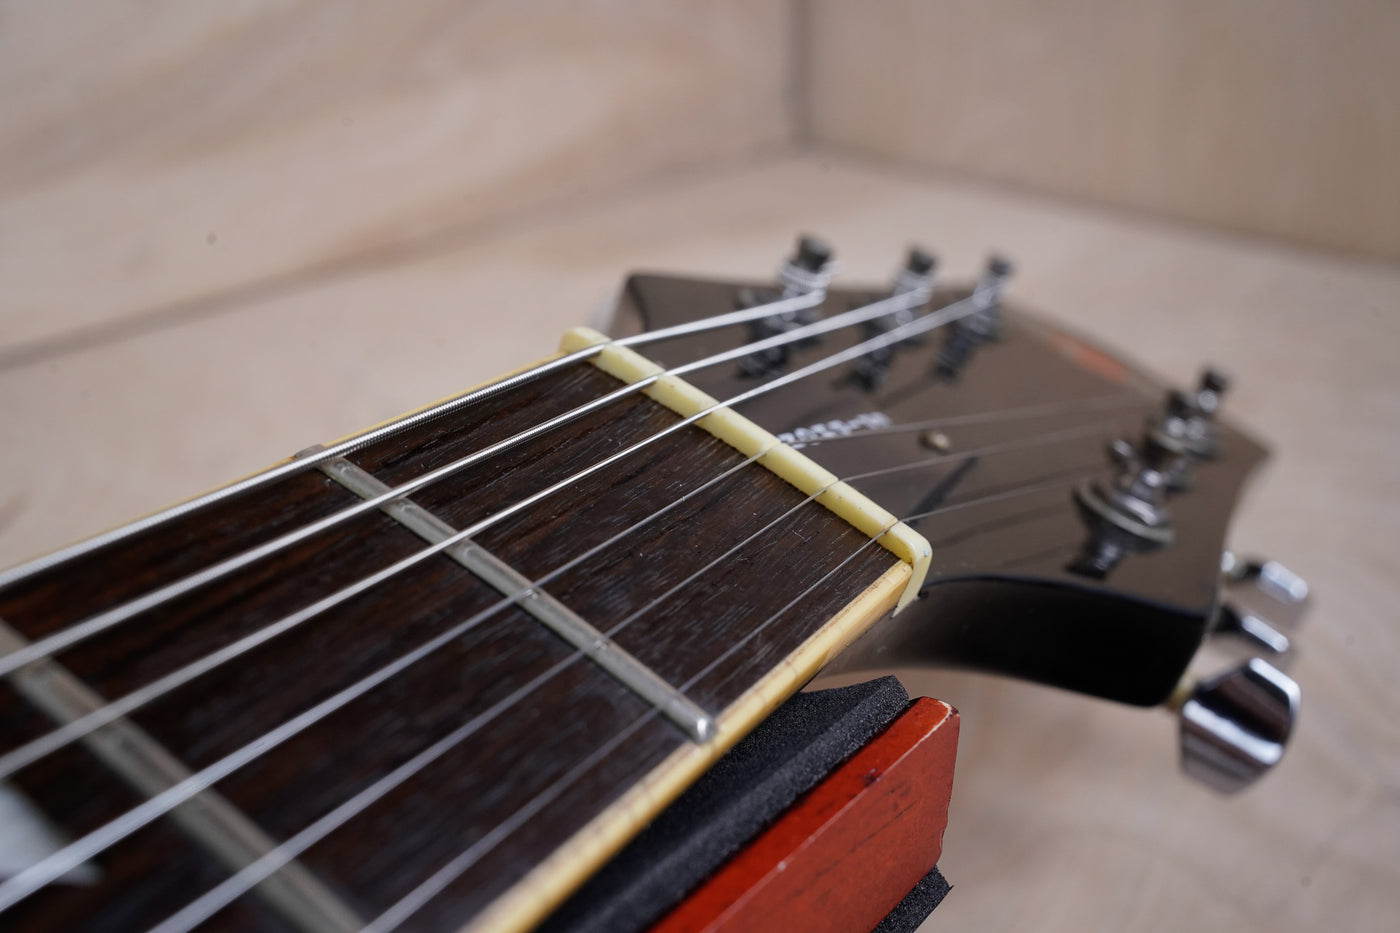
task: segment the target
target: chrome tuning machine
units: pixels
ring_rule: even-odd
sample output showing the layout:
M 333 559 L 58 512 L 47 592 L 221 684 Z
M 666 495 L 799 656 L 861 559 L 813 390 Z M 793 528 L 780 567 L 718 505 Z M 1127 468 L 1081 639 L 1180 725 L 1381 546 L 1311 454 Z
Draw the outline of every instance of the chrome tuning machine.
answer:
M 1098 579 L 1105 577 L 1127 554 L 1151 551 L 1171 543 L 1174 533 L 1165 501 L 1171 475 L 1178 471 L 1184 455 L 1149 431 L 1137 448 L 1125 440 L 1117 441 L 1109 447 L 1109 454 L 1118 469 L 1110 481 L 1090 480 L 1075 489 L 1076 506 L 1091 532 L 1085 546 L 1068 568 L 1073 572 Z
M 1001 296 L 1014 270 L 1012 263 L 1003 257 L 994 255 L 990 258 L 983 274 L 967 299 L 974 307 L 969 313 L 952 323 L 947 341 L 939 355 L 935 369 L 938 377 L 949 381 L 956 379 L 979 345 L 999 339 L 1002 331 Z
M 785 261 L 777 274 L 781 290 L 745 288 L 739 291 L 736 304 L 742 309 L 808 295 L 824 296 L 831 276 L 833 249 L 819 238 L 805 235 L 799 238 L 794 255 Z M 803 327 L 818 320 L 817 304 L 798 310 L 786 311 L 748 322 L 748 342 L 757 342 Z M 752 378 L 763 378 L 780 373 L 787 365 L 793 348 L 814 344 L 816 337 L 790 344 L 782 344 L 753 353 L 739 361 L 740 375 Z
M 1304 579 L 1277 561 L 1259 558 L 1241 558 L 1227 551 L 1222 560 L 1222 595 L 1211 631 L 1211 648 L 1214 653 L 1236 658 L 1257 655 L 1265 658 L 1278 667 L 1287 667 L 1295 657 L 1294 640 L 1307 606 L 1309 587 Z
M 1179 716 L 1182 765 L 1186 773 L 1225 794 L 1244 790 L 1281 760 L 1298 714 L 1301 695 L 1297 683 L 1264 660 L 1255 658 L 1201 682 L 1185 682 L 1174 702 Z
M 1224 671 L 1200 680 L 1188 675 L 1174 698 L 1180 721 L 1183 770 L 1224 793 L 1233 793 L 1249 785 L 1280 759 L 1299 711 L 1300 688 L 1283 670 L 1295 657 L 1294 638 L 1310 592 L 1305 580 L 1275 560 L 1241 558 L 1227 551 L 1222 561 L 1223 590 L 1209 638 L 1194 666 L 1224 665 Z
M 1221 454 L 1219 432 L 1214 420 L 1229 384 L 1228 377 L 1217 369 L 1207 368 L 1202 373 L 1196 389 L 1191 392 L 1172 390 L 1168 392 L 1161 412 L 1149 421 L 1147 430 L 1158 442 L 1182 455 L 1168 479 L 1168 489 L 1174 493 L 1191 487 L 1190 468 L 1193 461 L 1217 459 Z
M 869 340 L 911 323 L 916 319 L 916 309 L 926 303 L 932 291 L 937 261 L 932 254 L 918 246 L 910 247 L 904 265 L 896 272 L 890 298 L 909 297 L 910 302 L 887 315 L 867 321 L 863 328 L 863 339 Z M 925 335 L 917 334 L 892 345 L 880 347 L 858 358 L 853 366 L 848 380 L 868 392 L 878 390 L 886 380 L 898 346 L 913 346 L 924 342 Z

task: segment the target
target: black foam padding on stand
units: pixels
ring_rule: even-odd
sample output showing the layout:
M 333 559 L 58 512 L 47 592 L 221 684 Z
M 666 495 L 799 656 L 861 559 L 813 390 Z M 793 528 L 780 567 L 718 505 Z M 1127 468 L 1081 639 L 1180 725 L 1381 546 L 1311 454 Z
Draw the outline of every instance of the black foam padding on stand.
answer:
M 871 933 L 913 933 L 931 914 L 952 888 L 936 865 Z
M 643 930 L 665 914 L 802 796 L 877 735 L 906 709 L 910 699 L 895 677 L 886 677 L 852 686 L 795 695 L 739 743 L 538 928 L 549 933 L 626 933 Z

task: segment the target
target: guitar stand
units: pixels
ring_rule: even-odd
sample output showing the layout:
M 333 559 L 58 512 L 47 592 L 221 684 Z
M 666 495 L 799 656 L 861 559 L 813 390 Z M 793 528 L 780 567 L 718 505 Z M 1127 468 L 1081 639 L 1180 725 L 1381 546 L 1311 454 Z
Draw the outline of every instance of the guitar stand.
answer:
M 912 702 L 895 677 L 886 677 L 853 686 L 796 694 L 737 745 L 539 927 L 549 933 L 678 933 L 682 931 L 829 930 L 841 933 L 912 933 L 950 890 L 936 866 L 946 823 L 957 737 L 957 714 L 949 705 L 923 697 Z

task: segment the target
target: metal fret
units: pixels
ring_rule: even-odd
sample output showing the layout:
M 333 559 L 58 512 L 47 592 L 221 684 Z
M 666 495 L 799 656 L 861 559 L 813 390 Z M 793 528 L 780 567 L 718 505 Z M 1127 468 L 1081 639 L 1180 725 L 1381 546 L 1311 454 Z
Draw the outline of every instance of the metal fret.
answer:
M 169 812 L 170 818 L 192 839 L 235 873 L 277 847 L 277 842 L 214 790 L 206 790 Z M 82 744 L 140 794 L 151 798 L 190 777 L 192 772 L 157 741 L 127 718 L 119 718 L 83 737 Z M 362 929 L 364 922 L 304 866 L 293 860 L 252 889 L 296 927 L 308 933 L 348 933 Z M 44 657 L 25 666 L 7 676 L 13 688 L 61 726 L 105 706 L 106 700 L 57 662 Z M 0 619 L 0 650 L 13 651 L 29 644 L 22 635 Z
M 515 598 L 519 606 L 660 712 L 696 743 L 708 742 L 715 730 L 712 716 L 603 633 L 497 557 L 470 540 L 464 540 L 446 549 L 444 554 L 506 597 Z M 383 512 L 432 545 L 458 534 L 457 529 L 409 499 L 393 499 L 381 506 Z M 362 468 L 340 457 L 318 464 L 318 470 L 363 499 L 372 499 L 390 491 L 390 487 Z

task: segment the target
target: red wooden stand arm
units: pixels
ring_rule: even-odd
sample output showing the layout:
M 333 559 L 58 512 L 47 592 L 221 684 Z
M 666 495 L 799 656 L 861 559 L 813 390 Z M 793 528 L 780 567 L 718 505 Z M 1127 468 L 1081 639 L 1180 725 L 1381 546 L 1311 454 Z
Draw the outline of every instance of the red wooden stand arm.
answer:
M 798 802 L 652 929 L 652 933 L 736 933 L 740 931 L 831 931 L 835 933 L 869 933 L 935 865 L 940 856 L 953 780 L 959 716 L 951 706 L 938 700 L 918 698 L 891 725 Z

